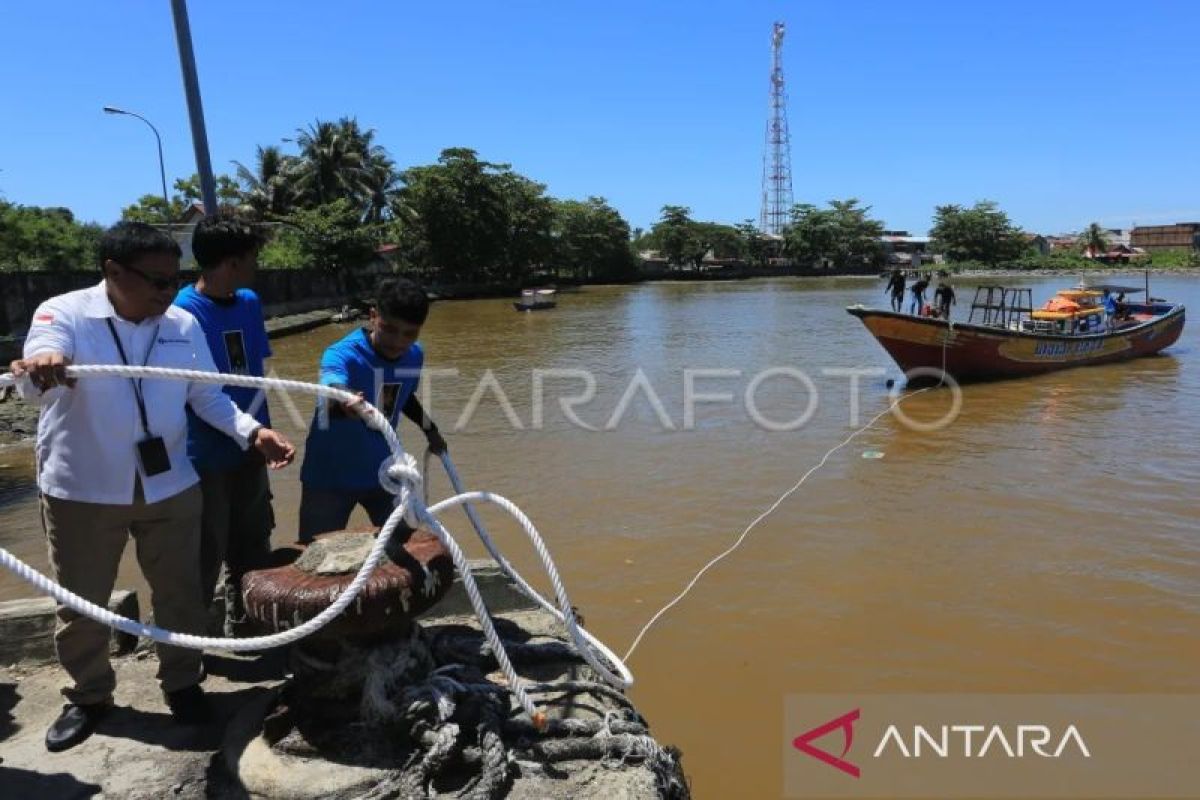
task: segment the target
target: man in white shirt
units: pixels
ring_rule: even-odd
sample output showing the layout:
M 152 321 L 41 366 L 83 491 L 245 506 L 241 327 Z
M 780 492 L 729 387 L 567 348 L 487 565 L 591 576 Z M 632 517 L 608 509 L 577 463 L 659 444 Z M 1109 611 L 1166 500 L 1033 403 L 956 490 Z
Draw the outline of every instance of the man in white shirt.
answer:
M 37 472 L 44 526 L 56 581 L 101 607 L 107 603 L 128 536 L 135 539 L 138 561 L 151 588 L 155 624 L 171 630 L 202 635 L 205 628 L 199 569 L 201 491 L 186 451 L 187 425 L 185 406 L 244 448 L 255 447 L 275 469 L 292 461 L 295 450 L 287 440 L 238 409 L 218 385 L 111 377 L 66 378 L 65 367 L 71 364 L 125 364 L 216 371 L 202 330 L 192 315 L 171 305 L 178 285 L 180 248 L 170 237 L 142 223 L 120 223 L 107 231 L 99 244 L 103 280 L 96 286 L 51 298 L 37 308 L 24 345 L 23 359 L 11 364 L 13 375 L 28 377 L 23 394 L 42 405 L 36 445 Z M 68 702 L 45 736 L 48 750 L 62 751 L 86 739 L 112 704 L 115 675 L 108 660 L 109 632 L 107 628 L 60 605 L 55 640 L 57 655 L 73 684 L 62 690 Z M 158 645 L 159 680 L 174 718 L 183 723 L 204 723 L 210 716 L 199 682 L 202 678 L 200 651 Z

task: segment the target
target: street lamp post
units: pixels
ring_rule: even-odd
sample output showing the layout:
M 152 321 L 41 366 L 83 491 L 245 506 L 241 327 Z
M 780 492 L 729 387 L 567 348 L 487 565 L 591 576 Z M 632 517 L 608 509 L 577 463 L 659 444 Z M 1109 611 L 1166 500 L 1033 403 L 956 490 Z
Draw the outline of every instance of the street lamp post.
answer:
M 144 117 L 136 113 L 111 106 L 104 106 L 103 111 L 109 114 L 135 117 L 145 123 L 153 132 L 156 138 L 164 204 L 164 214 L 167 225 L 171 226 L 171 206 L 167 188 L 161 138 L 155 126 Z

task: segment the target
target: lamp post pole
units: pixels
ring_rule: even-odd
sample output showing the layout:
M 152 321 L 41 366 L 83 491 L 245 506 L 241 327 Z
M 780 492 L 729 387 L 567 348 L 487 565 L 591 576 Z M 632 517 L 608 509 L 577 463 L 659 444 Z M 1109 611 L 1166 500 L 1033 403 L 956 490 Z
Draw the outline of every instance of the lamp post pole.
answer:
M 164 160 L 160 135 L 156 127 L 140 114 L 111 106 L 104 106 L 103 111 L 109 114 L 130 116 L 139 119 L 149 127 L 155 135 L 159 162 L 162 193 L 164 201 L 164 216 L 169 227 L 171 223 L 171 205 L 167 190 Z
M 211 165 L 204 118 L 186 3 L 186 0 L 171 0 L 171 5 L 186 99 L 187 103 L 200 185 L 205 214 L 210 215 L 217 213 L 216 185 Z

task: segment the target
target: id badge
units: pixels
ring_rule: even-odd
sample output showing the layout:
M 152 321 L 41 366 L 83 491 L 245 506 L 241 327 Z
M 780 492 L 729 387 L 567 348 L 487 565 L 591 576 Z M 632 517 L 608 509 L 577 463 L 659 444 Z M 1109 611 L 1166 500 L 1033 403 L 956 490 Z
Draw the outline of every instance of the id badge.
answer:
M 170 471 L 171 465 L 163 437 L 158 436 L 152 436 L 138 442 L 136 446 L 139 460 L 144 474 L 149 477 Z

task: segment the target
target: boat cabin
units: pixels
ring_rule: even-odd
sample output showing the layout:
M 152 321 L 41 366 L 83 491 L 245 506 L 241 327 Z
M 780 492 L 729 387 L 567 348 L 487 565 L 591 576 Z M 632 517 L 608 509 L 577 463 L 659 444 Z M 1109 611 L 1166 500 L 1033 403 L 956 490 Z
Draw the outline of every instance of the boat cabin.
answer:
M 1124 319 L 1107 312 L 1104 303 L 1104 287 L 1080 286 L 1059 291 L 1040 307 L 1033 307 L 1031 290 L 1027 288 L 1013 288 L 998 286 L 979 286 L 976 291 L 968 322 L 1015 331 L 1057 335 L 1087 335 L 1103 332 L 1129 323 L 1142 321 L 1139 314 Z M 1118 287 L 1128 293 L 1142 291 L 1132 287 Z
M 1105 327 L 1105 308 L 1101 304 L 1102 292 L 1089 289 L 1069 289 L 1060 291 L 1040 308 L 1032 311 L 1029 319 L 1022 322 L 1022 330 L 1037 332 L 1065 334 L 1085 334 L 1097 332 Z

